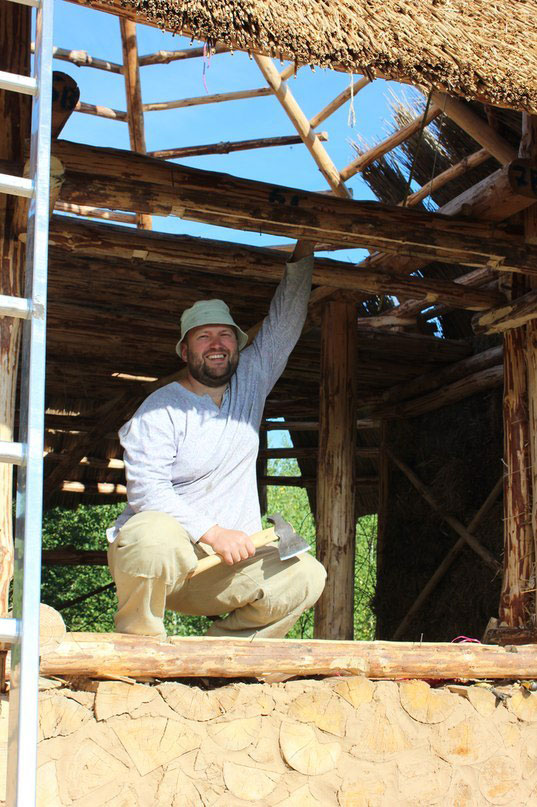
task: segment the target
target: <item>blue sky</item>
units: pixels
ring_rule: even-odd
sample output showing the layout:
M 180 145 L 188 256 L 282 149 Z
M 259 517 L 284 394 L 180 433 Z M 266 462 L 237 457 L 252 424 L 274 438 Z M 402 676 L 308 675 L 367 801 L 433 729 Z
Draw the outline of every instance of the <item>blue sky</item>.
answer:
M 145 114 L 147 150 L 255 138 L 295 134 L 293 127 L 275 97 L 263 97 Z M 243 53 L 213 55 L 208 63 L 199 58 L 163 65 L 148 66 L 141 69 L 142 99 L 146 103 L 266 86 L 255 62 Z M 183 164 L 309 190 L 325 190 L 327 185 L 305 147 L 297 145 L 180 160 Z M 395 83 L 377 80 L 360 92 L 354 100 L 355 126 L 350 126 L 348 102 L 318 128 L 330 135 L 325 147 L 339 170 L 357 156 L 349 141 L 362 137 L 371 144 L 387 135 L 386 120 L 390 117 L 388 99 L 390 92 L 411 97 L 413 91 Z M 60 0 L 56 3 L 54 44 L 62 48 L 86 50 L 92 56 L 122 63 L 119 18 Z M 303 67 L 288 84 L 307 116 L 311 117 L 348 86 L 352 76 L 334 71 Z M 82 101 L 124 110 L 126 106 L 123 76 L 55 60 L 54 68 L 73 75 L 80 87 Z M 127 124 L 75 112 L 62 133 L 62 137 L 76 141 L 129 149 Z M 287 240 L 171 218 L 154 218 L 154 229 L 261 245 L 273 244 Z M 137 30 L 140 55 L 161 49 L 176 50 L 190 47 L 190 40 L 138 24 Z M 359 176 L 347 182 L 356 199 L 372 199 L 372 193 Z M 359 260 L 364 251 L 348 250 L 337 252 L 340 260 Z

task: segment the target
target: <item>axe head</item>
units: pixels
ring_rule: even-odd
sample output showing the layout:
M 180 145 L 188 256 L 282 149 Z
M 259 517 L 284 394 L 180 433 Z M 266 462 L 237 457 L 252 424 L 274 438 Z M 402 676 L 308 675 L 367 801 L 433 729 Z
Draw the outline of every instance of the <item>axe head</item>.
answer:
M 281 560 L 286 560 L 304 553 L 310 550 L 310 546 L 301 536 L 296 533 L 291 525 L 278 513 L 267 517 L 274 525 L 274 530 L 279 539 L 278 544 L 279 555 Z

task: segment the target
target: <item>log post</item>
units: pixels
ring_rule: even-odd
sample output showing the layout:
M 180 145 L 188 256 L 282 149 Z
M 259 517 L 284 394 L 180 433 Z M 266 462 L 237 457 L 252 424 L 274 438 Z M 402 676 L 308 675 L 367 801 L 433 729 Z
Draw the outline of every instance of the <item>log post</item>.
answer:
M 140 75 L 136 31 L 136 23 L 121 16 L 119 20 L 122 44 L 123 58 L 123 70 L 125 81 L 127 116 L 131 149 L 137 152 L 146 153 L 146 148 L 144 126 L 144 115 L 142 103 Z M 152 229 L 152 219 L 150 215 L 140 214 L 137 217 L 138 226 L 143 229 Z
M 504 402 L 503 406 L 504 424 L 504 557 L 503 578 L 499 613 L 500 621 L 511 627 L 524 627 L 533 611 L 533 597 L 526 592 L 535 585 L 530 583 L 533 578 L 534 555 L 531 522 L 531 483 L 528 416 L 528 378 L 526 360 L 526 327 L 506 331 L 504 338 Z
M 315 637 L 325 639 L 353 639 L 354 591 L 355 523 L 354 491 L 355 471 L 354 448 L 356 439 L 355 394 L 356 332 L 356 313 L 354 304 L 332 300 L 323 309 L 321 339 L 321 377 L 319 423 L 319 454 L 317 484 L 317 556 L 328 572 L 327 586 L 315 610 Z
M 8 317 L 0 317 L 0 375 L 2 379 L 0 386 L 0 440 L 10 441 L 14 439 L 14 423 L 15 397 L 21 328 L 21 320 Z M 0 70 L 25 75 L 29 75 L 30 57 L 30 7 L 9 3 L 2 8 L 2 24 L 0 28 Z M 6 91 L 0 91 L 0 118 L 3 122 L 0 128 L 0 159 L 18 163 L 23 163 L 25 142 L 30 133 L 31 100 L 26 96 Z M 0 294 L 22 296 L 24 277 L 24 245 L 14 237 L 12 227 L 14 199 L 5 195 L 0 195 Z M 11 465 L 0 463 L 0 616 L 5 616 L 8 609 L 8 592 L 13 570 L 12 493 L 13 469 Z

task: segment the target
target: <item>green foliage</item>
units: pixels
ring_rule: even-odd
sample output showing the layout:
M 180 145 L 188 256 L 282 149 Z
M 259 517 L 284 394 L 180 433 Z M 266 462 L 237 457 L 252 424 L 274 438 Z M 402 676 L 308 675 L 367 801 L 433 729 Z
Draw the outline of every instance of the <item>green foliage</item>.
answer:
M 105 632 L 114 630 L 113 617 L 117 604 L 114 588 L 99 593 L 76 605 L 65 607 L 67 603 L 111 582 L 111 577 L 107 568 L 99 566 L 64 566 L 52 565 L 43 567 L 42 586 L 42 601 L 61 611 L 69 630 Z M 53 509 L 45 514 L 43 534 L 43 549 L 51 549 L 71 546 L 77 549 L 106 549 L 105 529 L 115 520 L 123 505 L 101 506 L 81 506 L 74 510 Z M 358 520 L 356 536 L 355 611 L 355 639 L 374 639 L 375 619 L 370 606 L 375 587 L 376 569 L 376 516 L 366 516 Z M 305 488 L 279 486 L 268 488 L 268 513 L 280 512 L 309 543 L 315 550 L 315 524 Z M 167 611 L 165 618 L 166 631 L 171 635 L 187 636 L 204 634 L 210 624 L 209 618 L 183 615 Z M 290 633 L 290 638 L 313 638 L 313 608 L 302 615 Z M 274 460 L 269 463 L 269 474 L 299 476 L 298 464 L 293 460 Z M 270 525 L 264 518 L 264 527 Z

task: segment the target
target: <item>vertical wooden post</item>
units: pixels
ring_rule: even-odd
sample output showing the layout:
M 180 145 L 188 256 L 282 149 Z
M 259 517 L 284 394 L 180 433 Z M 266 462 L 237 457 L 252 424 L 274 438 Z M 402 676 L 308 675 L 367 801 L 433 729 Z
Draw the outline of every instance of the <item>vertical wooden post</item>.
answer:
M 504 337 L 504 401 L 503 405 L 504 425 L 504 569 L 499 613 L 500 621 L 511 627 L 526 626 L 533 610 L 532 603 L 534 598 L 527 592 L 533 587 L 534 563 L 533 538 L 531 520 L 531 501 L 532 497 L 531 482 L 528 414 L 528 377 L 526 361 L 527 334 L 525 326 L 507 331 Z
M 14 440 L 14 413 L 20 338 L 20 320 L 7 317 L 0 317 L 0 440 Z M 0 70 L 20 74 L 28 75 L 30 63 L 30 34 L 31 8 L 10 2 L 2 8 L 2 24 L 0 28 Z M 14 92 L 0 91 L 0 158 L 9 162 L 23 163 L 25 143 L 30 134 L 31 99 Z M 25 246 L 14 236 L 12 225 L 15 198 L 0 194 L 0 294 L 21 296 L 23 287 Z M 9 586 L 13 570 L 12 495 L 13 467 L 1 462 L 0 467 L 0 616 L 7 614 Z
M 144 125 L 144 116 L 142 102 L 139 64 L 136 31 L 136 22 L 121 17 L 119 18 L 123 56 L 123 70 L 125 81 L 127 116 L 131 150 L 141 153 L 146 153 L 146 149 Z M 152 220 L 150 215 L 144 214 L 137 214 L 138 227 L 145 229 L 152 229 Z
M 356 312 L 354 304 L 331 300 L 323 309 L 321 339 L 321 372 L 317 493 L 317 555 L 327 570 L 328 576 L 326 588 L 315 610 L 315 637 L 325 639 L 353 639 L 355 533 L 356 533 L 354 496 L 356 424 L 355 377 L 356 349 Z
M 259 483 L 259 478 L 267 476 L 267 458 L 258 458 L 256 468 L 258 483 L 258 492 L 261 514 L 264 515 L 267 513 L 267 486 Z M 267 431 L 261 431 L 259 435 L 259 446 L 260 450 L 267 449 L 268 441 Z

